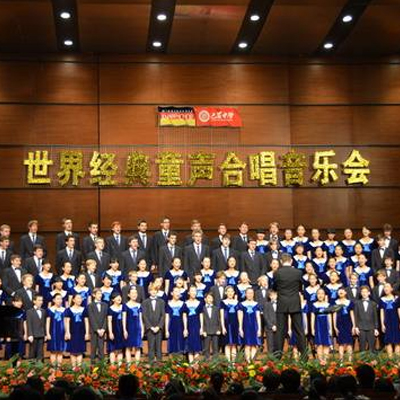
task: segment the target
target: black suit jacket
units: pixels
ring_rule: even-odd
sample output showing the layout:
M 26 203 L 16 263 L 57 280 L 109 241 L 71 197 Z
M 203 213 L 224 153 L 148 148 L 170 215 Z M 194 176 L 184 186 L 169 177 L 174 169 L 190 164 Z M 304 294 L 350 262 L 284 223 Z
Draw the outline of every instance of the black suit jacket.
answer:
M 102 255 L 101 260 L 100 260 L 95 251 L 94 252 L 88 253 L 87 257 L 88 259 L 92 259 L 96 261 L 97 268 L 96 269 L 96 273 L 101 277 L 103 276 L 104 272 L 108 270 L 110 265 L 111 258 L 109 254 L 107 252 L 103 251 L 102 250 Z
M 265 294 L 266 295 L 263 295 L 263 291 L 261 287 L 258 287 L 255 292 L 255 300 L 260 306 L 261 310 L 262 310 L 265 303 L 269 302 L 269 293 L 268 295 L 269 290 L 267 289 L 264 290 Z
M 209 250 L 209 246 L 205 245 L 201 245 L 200 257 L 199 258 L 192 243 L 184 249 L 184 269 L 191 281 L 195 272 L 201 270 L 201 263 L 204 258 L 210 256 Z
M 72 266 L 72 275 L 77 276 L 79 273 L 81 269 L 82 265 L 82 257 L 81 252 L 75 249 L 73 252 L 72 259 L 69 258 L 66 248 L 64 246 L 64 249 L 59 251 L 57 254 L 56 259 L 56 268 L 58 275 L 62 275 L 62 268 L 65 262 L 70 262 Z
M 278 292 L 277 312 L 282 313 L 295 313 L 301 311 L 301 305 L 299 292 L 302 290 L 302 272 L 290 266 L 282 266 L 274 273 L 274 289 Z
M 371 254 L 371 265 L 374 272 L 376 273 L 379 269 L 384 268 L 384 260 L 386 257 L 390 257 L 395 258 L 395 254 L 391 248 L 390 247 L 385 249 L 383 256 L 383 258 L 381 257 L 379 248 L 374 249 Z
M 24 262 L 24 268 L 26 269 L 27 273 L 31 274 L 35 277 L 41 271 L 39 271 L 34 257 L 28 257 Z M 43 263 L 43 258 L 42 261 Z
M 263 255 L 265 258 L 266 268 L 268 272 L 272 269 L 271 268 L 270 265 L 273 259 L 272 253 L 273 252 L 269 251 L 264 255 Z M 280 262 L 281 253 L 278 249 L 278 258 L 277 258 L 280 264 Z
M 100 274 L 96 271 L 96 272 L 94 275 L 94 279 L 90 276 L 88 272 L 85 272 L 86 280 L 86 285 L 91 291 L 92 292 L 94 288 L 100 288 L 102 285 L 102 279 Z
M 216 249 L 222 246 L 222 241 L 221 241 L 219 236 L 213 238 L 210 243 L 210 251 L 212 252 Z
M 398 271 L 396 271 L 395 267 L 393 267 L 390 272 L 390 277 L 387 269 L 385 269 L 387 276 L 387 277 L 386 281 L 391 284 L 395 288 L 393 289 L 397 290 L 400 283 L 400 276 Z
M 276 326 L 277 322 L 276 314 L 274 310 L 273 305 L 270 301 L 264 303 L 262 310 L 263 310 L 263 317 L 266 331 L 267 330 L 272 330 L 272 326 Z
M 90 331 L 92 335 L 95 332 L 100 329 L 107 330 L 107 321 L 108 307 L 105 302 L 101 302 L 101 309 L 99 313 L 97 305 L 93 300 L 87 307 L 87 312 L 89 321 Z
M 156 262 L 153 258 L 153 238 L 146 233 L 146 245 L 145 247 L 139 232 L 137 232 L 139 247 L 139 249 L 145 252 L 147 265 L 150 267 L 151 265 L 156 264 Z
M 224 289 L 223 295 L 221 298 L 220 289 L 219 291 L 220 286 L 215 285 L 211 287 L 209 291 L 213 296 L 214 300 L 214 304 L 218 307 L 220 306 L 222 300 L 224 300 L 226 296 L 225 295 L 225 286 Z
M 218 333 L 216 332 L 221 332 L 221 328 L 220 317 L 219 309 L 216 305 L 212 305 L 211 319 L 210 317 L 207 310 L 207 305 L 205 305 L 202 312 L 203 316 L 203 331 L 209 335 L 215 335 Z
M 156 298 L 156 304 L 155 311 L 153 311 L 152 306 L 152 299 L 148 298 L 142 302 L 142 314 L 144 326 L 146 331 L 150 330 L 151 327 L 154 327 L 158 326 L 162 331 L 164 329 L 165 319 L 165 303 L 162 299 Z
M 33 243 L 29 234 L 25 234 L 21 236 L 20 243 L 20 254 L 23 260 L 29 257 L 33 257 L 33 250 L 35 245 L 41 245 L 43 248 L 44 257 L 46 257 L 47 253 L 47 249 L 44 237 L 40 235 L 36 235 L 36 238 L 35 243 Z M 65 248 L 65 243 L 64 246 Z
M 154 262 L 158 262 L 159 258 L 159 249 L 167 244 L 167 240 L 164 235 L 162 231 L 157 231 L 154 235 L 152 241 L 152 258 Z
M 117 258 L 121 264 L 123 262 L 123 258 L 122 256 L 123 252 L 127 250 L 129 246 L 128 245 L 128 240 L 126 236 L 120 235 L 120 242 L 119 246 L 113 234 L 112 236 L 107 237 L 105 241 L 105 250 L 111 257 L 112 258 Z
M 246 251 L 241 254 L 240 263 L 240 270 L 243 272 L 247 272 L 248 275 L 252 284 L 256 284 L 258 278 L 262 275 L 266 273 L 266 262 L 264 257 L 259 253 L 255 252 L 253 259 L 249 253 L 250 252 Z
M 240 235 L 239 235 L 232 237 L 231 246 L 232 248 L 239 252 L 239 254 L 247 250 L 248 249 L 248 245 L 247 242 L 244 241 Z M 247 239 L 248 241 L 249 236 L 247 233 Z
M 351 289 L 349 285 L 348 287 L 345 288 L 345 290 L 347 294 L 348 299 L 354 302 L 360 298 L 360 287 L 357 286 L 356 296 L 354 296 L 352 288 Z
M 188 235 L 184 238 L 183 245 L 182 247 L 185 248 L 187 246 L 191 245 L 193 242 L 193 238 L 191 234 L 189 235 Z M 203 234 L 202 240 L 202 244 L 205 245 L 209 245 L 209 239 L 204 235 Z
M 131 289 L 131 288 L 135 288 L 136 289 L 138 294 L 136 302 L 137 301 L 138 303 L 142 303 L 145 298 L 147 297 L 145 294 L 144 289 L 142 286 L 136 285 L 130 285 L 129 283 L 123 287 L 121 291 L 123 304 L 124 303 L 128 302 L 128 296 Z
M 226 259 L 221 247 L 219 247 L 212 252 L 212 264 L 214 271 L 218 272 L 219 271 L 223 271 L 228 268 L 227 267 L 227 259 Z M 228 252 L 228 258 L 233 257 L 236 259 L 237 265 L 238 270 L 240 266 L 240 263 L 239 258 L 240 260 L 239 253 L 234 249 L 229 247 Z
M 378 304 L 381 298 L 384 294 L 383 288 L 384 284 L 382 287 L 382 291 L 380 296 L 379 293 L 379 284 L 376 284 L 372 290 L 371 296 L 372 300 Z
M 46 336 L 46 332 L 45 328 L 46 324 L 46 310 L 41 309 L 41 317 L 40 319 L 36 309 L 32 308 L 27 310 L 26 314 L 27 328 L 27 335 L 36 338 L 43 338 Z
M 371 330 L 378 329 L 379 324 L 378 316 L 377 305 L 374 301 L 370 300 L 367 312 L 364 311 L 363 301 L 361 299 L 355 302 L 354 309 L 355 325 L 361 330 Z
M 166 273 L 171 269 L 172 260 L 173 258 L 168 246 L 169 245 L 167 245 L 160 247 L 159 252 L 158 271 L 160 276 L 164 278 Z M 174 245 L 174 258 L 177 257 L 181 259 L 182 260 L 183 259 L 182 248 L 178 246 Z
M 31 288 L 30 290 L 32 297 L 32 301 L 30 298 L 26 290 L 22 287 L 15 292 L 15 295 L 17 295 L 22 298 L 23 305 L 23 309 L 26 311 L 32 308 L 33 306 L 33 297 L 35 294 L 35 293 Z
M 138 268 L 137 267 L 138 262 L 143 259 L 146 259 L 146 255 L 144 251 L 139 249 L 137 251 L 136 260 L 133 259 L 129 248 L 122 253 L 122 261 L 121 270 L 125 276 L 127 276 L 130 270 L 135 270 L 135 272 Z
M 88 235 L 84 237 L 82 241 L 82 255 L 85 260 L 88 259 L 87 255 L 92 252 L 95 251 L 95 245 L 92 236 Z
M 11 267 L 7 269 L 6 269 L 3 274 L 3 288 L 6 293 L 10 296 L 19 289 L 22 288 L 22 280 L 21 278 L 21 282 L 18 280 L 17 276 L 12 267 Z M 26 274 L 26 270 L 22 268 L 21 269 L 21 277 Z
M 12 254 L 13 254 L 11 250 L 7 248 L 4 261 L 0 258 L 0 276 L 2 276 L 3 271 L 11 266 L 11 262 L 10 259 Z
M 56 251 L 58 252 L 62 250 L 66 247 L 66 242 L 67 236 L 64 231 L 59 233 L 58 233 L 56 237 Z M 80 241 L 79 234 L 75 232 L 73 232 L 72 235 L 75 239 L 75 248 L 76 250 L 80 250 Z

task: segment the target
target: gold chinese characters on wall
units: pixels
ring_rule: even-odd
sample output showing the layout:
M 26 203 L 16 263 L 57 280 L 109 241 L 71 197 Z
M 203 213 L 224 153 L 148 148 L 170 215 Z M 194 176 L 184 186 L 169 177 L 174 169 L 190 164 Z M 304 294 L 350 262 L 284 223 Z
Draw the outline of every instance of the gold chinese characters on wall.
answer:
M 101 151 L 97 149 L 89 152 L 78 149 L 37 150 L 28 150 L 23 163 L 25 170 L 25 183 L 31 186 L 86 187 L 201 187 L 208 186 L 219 187 L 278 187 L 325 186 L 337 184 L 341 177 L 347 186 L 363 186 L 369 184 L 370 162 L 356 149 L 350 149 L 345 158 L 340 159 L 333 149 L 314 151 L 305 154 L 297 149 L 285 149 L 279 152 L 270 150 L 256 151 L 243 147 L 230 152 L 222 148 L 215 152 L 183 150 L 181 151 L 148 151 L 143 150 L 127 151 Z

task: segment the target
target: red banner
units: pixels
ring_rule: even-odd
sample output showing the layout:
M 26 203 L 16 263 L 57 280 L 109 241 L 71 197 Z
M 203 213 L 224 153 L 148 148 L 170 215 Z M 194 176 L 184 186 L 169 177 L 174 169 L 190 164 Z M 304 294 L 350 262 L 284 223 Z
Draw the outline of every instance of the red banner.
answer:
M 242 122 L 238 111 L 236 108 L 228 107 L 194 107 L 196 122 L 196 126 L 232 127 L 242 127 Z

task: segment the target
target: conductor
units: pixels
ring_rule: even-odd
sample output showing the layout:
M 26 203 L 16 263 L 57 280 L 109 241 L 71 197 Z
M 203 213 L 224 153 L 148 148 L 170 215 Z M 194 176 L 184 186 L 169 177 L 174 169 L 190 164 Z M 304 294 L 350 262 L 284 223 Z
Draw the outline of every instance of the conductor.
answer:
M 292 330 L 296 335 L 298 350 L 304 355 L 306 347 L 306 342 L 302 320 L 300 294 L 302 287 L 302 275 L 300 271 L 292 267 L 292 257 L 288 254 L 283 254 L 281 258 L 281 267 L 274 273 L 274 288 L 277 292 L 278 296 L 277 303 L 277 349 L 282 355 L 283 349 L 284 341 L 288 331 L 288 319 L 290 315 Z

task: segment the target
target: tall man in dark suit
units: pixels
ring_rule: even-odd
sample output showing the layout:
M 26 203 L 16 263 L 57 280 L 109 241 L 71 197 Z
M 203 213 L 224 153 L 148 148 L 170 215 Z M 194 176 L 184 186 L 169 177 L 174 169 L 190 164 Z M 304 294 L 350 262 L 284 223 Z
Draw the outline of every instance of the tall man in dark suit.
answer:
M 106 252 L 104 251 L 105 243 L 103 238 L 97 237 L 95 241 L 95 250 L 87 255 L 88 259 L 92 259 L 96 261 L 96 272 L 99 276 L 103 276 L 104 272 L 108 270 L 110 265 L 111 259 L 110 255 Z
M 149 287 L 149 291 L 150 297 L 143 301 L 142 306 L 142 313 L 144 326 L 148 342 L 148 353 L 149 361 L 153 363 L 155 356 L 158 362 L 162 360 L 162 353 L 161 348 L 162 338 L 165 321 L 165 303 L 162 299 L 157 297 L 157 292 L 158 290 L 152 283 Z
M 302 287 L 302 271 L 292 268 L 292 259 L 290 255 L 286 254 L 281 256 L 282 266 L 274 273 L 274 289 L 278 293 L 277 306 L 277 350 L 282 353 L 285 337 L 288 331 L 288 319 L 291 318 L 292 329 L 296 336 L 298 349 L 304 355 L 306 347 L 306 341 L 302 321 L 300 294 Z
M 222 242 L 221 246 L 216 249 L 212 252 L 212 264 L 214 271 L 218 272 L 219 271 L 223 271 L 227 269 L 227 262 L 230 257 L 234 257 L 237 263 L 237 267 L 239 270 L 239 260 L 240 256 L 239 252 L 232 248 L 229 247 L 231 243 L 229 234 L 225 234 L 222 238 Z
M 202 238 L 203 234 L 202 231 L 197 231 L 193 233 L 193 243 L 184 249 L 184 269 L 188 276 L 191 282 L 193 282 L 194 273 L 201 270 L 201 264 L 204 258 L 210 256 L 209 250 L 209 246 L 202 244 Z
M 185 236 L 182 247 L 184 248 L 189 245 L 193 243 L 193 233 L 196 231 L 202 231 L 202 229 L 200 221 L 196 219 L 193 219 L 191 222 L 191 234 Z M 202 244 L 207 245 L 209 245 L 209 241 L 207 237 L 203 234 L 202 240 Z
M 11 265 L 10 259 L 11 259 L 12 252 L 9 248 L 9 245 L 10 241 L 8 237 L 2 236 L 0 238 L 0 278 L 1 276 L 3 271 Z
M 171 269 L 172 262 L 173 258 L 179 258 L 183 260 L 182 248 L 176 245 L 177 241 L 177 235 L 175 231 L 170 231 L 168 237 L 168 241 L 166 245 L 161 247 L 159 251 L 158 272 L 160 276 L 164 278 L 166 273 Z
M 63 232 L 58 233 L 56 237 L 56 251 L 58 252 L 64 249 L 65 248 L 65 244 L 68 237 L 73 236 L 75 239 L 75 249 L 80 252 L 80 241 L 79 234 L 75 232 L 73 232 L 73 222 L 71 218 L 63 218 L 62 223 L 63 228 Z
M 126 277 L 128 275 L 129 271 L 133 270 L 137 270 L 137 266 L 140 260 L 146 259 L 146 253 L 142 250 L 139 249 L 139 244 L 137 236 L 134 235 L 128 238 L 129 244 L 129 248 L 122 253 L 122 261 L 121 270 Z
M 15 254 L 11 256 L 11 267 L 5 270 L 3 274 L 3 288 L 9 297 L 13 297 L 18 289 L 22 288 L 22 277 L 26 274 L 26 270 L 21 267 L 22 263 L 21 257 Z
M 114 221 L 111 226 L 112 234 L 106 238 L 106 242 L 105 251 L 109 254 L 111 258 L 117 258 L 121 264 L 124 261 L 122 256 L 123 252 L 127 250 L 129 245 L 127 237 L 124 235 L 122 235 L 122 224 L 118 221 Z
M 32 220 L 28 222 L 28 233 L 21 236 L 20 243 L 20 254 L 23 261 L 27 258 L 32 257 L 33 255 L 34 246 L 38 244 L 42 246 L 44 250 L 44 257 L 47 254 L 46 245 L 44 237 L 38 234 L 38 230 L 39 224 L 37 220 Z
M 81 270 L 82 262 L 82 256 L 80 251 L 76 250 L 75 245 L 75 240 L 76 240 L 74 236 L 69 236 L 66 240 L 65 245 L 63 250 L 58 251 L 56 258 L 56 268 L 59 276 L 62 274 L 62 268 L 65 262 L 70 262 L 72 266 L 72 275 L 77 276 Z
M 35 359 L 38 361 L 43 361 L 44 355 L 43 351 L 46 334 L 46 311 L 42 308 L 43 304 L 43 295 L 35 294 L 33 298 L 33 307 L 26 312 L 26 318 L 27 334 L 29 345 L 29 359 Z
M 160 226 L 161 229 L 154 234 L 152 242 L 152 258 L 155 263 L 158 262 L 159 258 L 159 249 L 167 244 L 169 232 L 170 230 L 170 220 L 168 217 L 164 217 L 161 221 Z
M 102 293 L 100 288 L 95 288 L 92 293 L 93 301 L 88 305 L 87 309 L 88 321 L 89 319 L 90 334 L 91 350 L 90 357 L 92 364 L 97 358 L 101 361 L 104 357 L 104 349 L 105 335 L 107 327 L 107 321 L 108 307 L 106 303 L 102 301 Z
M 138 230 L 137 234 L 139 246 L 139 249 L 145 252 L 146 256 L 146 262 L 150 270 L 153 271 L 157 263 L 153 258 L 153 250 L 152 252 L 153 247 L 152 242 L 153 238 L 147 234 L 148 225 L 146 221 L 142 219 L 138 221 L 138 227 L 137 225 Z
M 248 244 L 248 251 L 242 252 L 240 260 L 240 270 L 247 273 L 252 284 L 256 286 L 258 278 L 262 275 L 266 273 L 266 262 L 264 257 L 260 253 L 256 252 L 256 241 L 254 238 L 250 238 Z
M 235 250 L 239 252 L 239 254 L 247 250 L 248 246 L 247 244 L 248 242 L 248 235 L 249 227 L 247 223 L 243 221 L 239 228 L 239 234 L 233 237 L 231 247 Z
M 361 289 L 361 299 L 355 303 L 353 312 L 355 325 L 353 330 L 353 334 L 358 335 L 360 343 L 360 351 L 366 351 L 368 346 L 368 350 L 375 353 L 375 339 L 379 334 L 378 328 L 379 326 L 377 304 L 370 299 L 370 290 L 368 286 L 363 286 Z
M 212 252 L 216 249 L 220 247 L 222 244 L 222 239 L 227 233 L 227 228 L 226 224 L 222 223 L 220 223 L 218 227 L 218 233 L 217 237 L 213 238 L 210 243 L 210 251 Z
M 371 257 L 371 265 L 374 272 L 375 273 L 380 269 L 385 267 L 384 262 L 385 258 L 390 257 L 394 259 L 395 258 L 395 254 L 392 248 L 390 247 L 386 247 L 385 241 L 385 237 L 382 235 L 378 235 L 376 239 L 378 246 L 376 249 L 372 250 Z
M 87 258 L 87 254 L 93 252 L 95 249 L 95 241 L 98 236 L 98 224 L 95 222 L 90 222 L 88 225 L 88 235 L 83 238 L 82 243 L 82 255 L 85 261 Z

